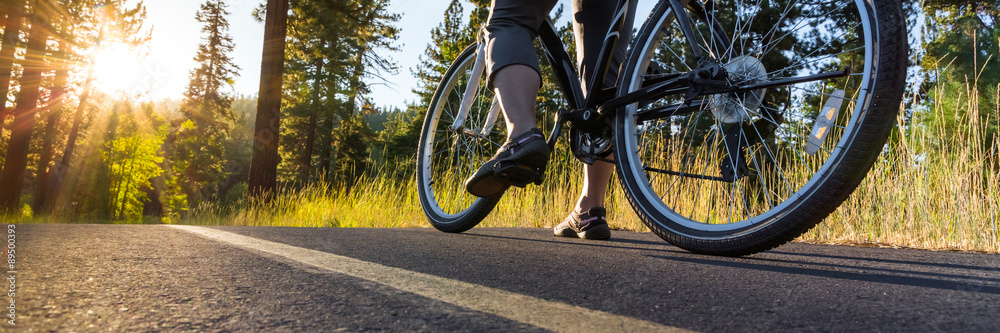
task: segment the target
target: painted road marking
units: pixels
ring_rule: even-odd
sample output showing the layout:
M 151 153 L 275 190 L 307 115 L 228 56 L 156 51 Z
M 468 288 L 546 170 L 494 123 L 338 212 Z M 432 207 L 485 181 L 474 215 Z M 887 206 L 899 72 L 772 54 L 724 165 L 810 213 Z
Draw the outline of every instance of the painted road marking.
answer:
M 557 332 L 691 332 L 680 328 L 661 325 L 651 322 L 542 299 L 465 282 L 378 264 L 338 255 L 259 239 L 204 227 L 171 225 L 170 226 L 225 243 L 282 257 L 290 260 L 322 269 L 371 281 L 397 289 L 470 309 L 495 315 Z

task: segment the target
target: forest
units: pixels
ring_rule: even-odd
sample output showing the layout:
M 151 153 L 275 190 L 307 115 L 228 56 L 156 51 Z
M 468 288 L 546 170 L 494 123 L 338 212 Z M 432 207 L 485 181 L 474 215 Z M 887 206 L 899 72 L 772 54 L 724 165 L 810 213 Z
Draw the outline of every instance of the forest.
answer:
M 149 28 L 143 22 L 148 14 L 143 1 L 3 1 L 3 80 L 3 138 L 0 153 L 4 167 L 2 209 L 7 214 L 51 215 L 114 220 L 135 220 L 143 217 L 188 218 L 193 209 L 203 204 L 246 196 L 258 102 L 257 96 L 236 95 L 230 86 L 241 70 L 232 60 L 234 44 L 227 17 L 231 15 L 226 1 L 205 1 L 196 14 L 202 33 L 189 83 L 183 95 L 158 101 L 141 101 L 142 91 L 127 93 L 104 91 L 95 82 L 104 53 L 116 51 L 115 46 L 136 48 L 150 42 Z M 293 1 L 290 8 L 286 0 L 287 18 L 283 48 L 281 87 L 274 90 L 281 102 L 281 132 L 276 134 L 282 156 L 272 187 L 298 187 L 320 180 L 336 186 L 349 186 L 372 166 L 370 154 L 386 124 L 403 121 L 403 110 L 377 110 L 366 96 L 370 87 L 401 71 L 386 54 L 396 50 L 398 14 L 387 12 L 388 1 Z M 263 4 L 251 15 L 263 24 L 267 9 Z
M 423 226 L 412 183 L 415 157 L 423 117 L 437 84 L 453 59 L 475 39 L 489 12 L 490 0 L 452 0 L 437 21 L 418 67 L 402 69 L 394 57 L 400 48 L 400 13 L 392 12 L 391 0 L 262 0 L 252 15 L 265 29 L 259 95 L 236 95 L 231 84 L 245 69 L 234 64 L 229 0 L 204 0 L 196 14 L 200 39 L 184 95 L 150 102 L 139 88 L 125 94 L 106 91 L 96 83 L 103 55 L 117 47 L 132 48 L 151 43 L 145 0 L 1 0 L 0 103 L 0 213 L 6 219 L 93 222 L 247 224 L 315 226 Z M 1000 1 L 934 0 L 904 3 L 911 47 L 908 85 L 899 122 L 879 164 L 855 195 L 829 219 L 842 222 L 825 224 L 803 237 L 813 241 L 885 243 L 938 248 L 961 248 L 998 251 L 997 223 L 1000 199 L 996 187 L 1000 161 L 997 130 L 1000 123 Z M 543 226 L 563 215 L 578 185 L 552 185 L 516 193 L 484 225 Z M 385 107 L 371 96 L 371 88 L 400 75 L 414 75 L 421 83 L 412 91 L 417 97 L 405 107 Z M 565 106 L 551 79 L 545 79 L 538 106 L 541 117 Z M 611 218 L 622 221 L 618 228 L 644 230 L 618 192 L 608 205 L 619 208 Z M 569 184 L 578 184 L 576 162 L 563 157 L 555 178 Z M 570 23 L 558 26 L 565 45 L 575 45 Z M 530 209 L 537 217 L 524 212 L 539 195 L 548 198 Z M 561 18 L 566 9 L 558 7 L 551 16 Z M 561 145 L 556 156 L 570 156 Z

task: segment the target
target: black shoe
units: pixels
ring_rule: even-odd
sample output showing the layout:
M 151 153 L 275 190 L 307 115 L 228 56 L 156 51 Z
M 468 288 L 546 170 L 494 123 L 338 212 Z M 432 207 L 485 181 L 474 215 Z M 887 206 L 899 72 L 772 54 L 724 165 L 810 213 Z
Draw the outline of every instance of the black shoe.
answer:
M 554 235 L 565 237 L 577 237 L 585 239 L 598 240 L 606 240 L 611 238 L 610 229 L 606 220 L 606 210 L 602 207 L 593 207 L 587 212 L 582 213 L 572 212 L 564 221 L 554 228 Z
M 535 128 L 505 143 L 490 160 L 485 163 L 476 173 L 465 182 L 467 191 L 479 197 L 489 197 L 502 193 L 511 186 L 523 187 L 530 183 L 541 184 L 551 150 L 548 145 L 542 132 Z

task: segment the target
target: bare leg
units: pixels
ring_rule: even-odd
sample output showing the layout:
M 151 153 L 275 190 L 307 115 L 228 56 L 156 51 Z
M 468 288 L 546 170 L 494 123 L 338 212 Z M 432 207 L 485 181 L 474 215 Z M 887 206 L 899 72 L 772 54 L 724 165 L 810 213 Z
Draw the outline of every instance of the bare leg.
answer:
M 587 212 L 590 208 L 597 207 L 604 207 L 604 203 L 609 182 L 614 170 L 614 165 L 606 162 L 598 161 L 591 165 L 584 165 L 584 184 L 583 189 L 574 210 L 579 213 Z
M 584 165 L 584 187 L 573 212 L 558 225 L 553 228 L 554 235 L 564 237 L 576 237 L 588 239 L 603 240 L 609 239 L 611 231 L 606 218 L 607 211 L 603 207 L 609 181 L 614 169 L 613 165 L 599 160 L 592 165 Z
M 486 62 L 490 88 L 496 93 L 498 103 L 504 112 L 509 144 L 505 143 L 493 158 L 483 164 L 465 183 L 468 192 L 479 197 L 491 197 L 501 194 L 511 186 L 523 187 L 540 181 L 543 171 L 547 165 L 551 151 L 542 135 L 536 135 L 536 102 L 541 80 L 538 68 L 538 61 L 532 40 L 537 36 L 537 30 L 545 21 L 556 0 L 494 0 L 485 29 Z M 510 142 L 516 138 L 519 142 Z
M 493 83 L 494 89 L 504 113 L 507 127 L 508 139 L 512 138 L 524 133 L 537 126 L 535 116 L 537 95 L 540 85 L 540 78 L 538 72 L 531 67 L 525 65 L 513 64 L 502 68 L 494 74 Z

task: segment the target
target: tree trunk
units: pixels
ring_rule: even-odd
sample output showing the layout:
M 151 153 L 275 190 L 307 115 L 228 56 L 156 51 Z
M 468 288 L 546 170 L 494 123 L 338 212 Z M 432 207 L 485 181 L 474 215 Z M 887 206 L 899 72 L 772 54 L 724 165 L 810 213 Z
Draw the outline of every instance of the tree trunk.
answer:
M 341 164 L 336 167 L 336 177 L 335 181 L 339 182 L 348 192 L 356 180 L 357 170 L 356 171 L 357 162 L 353 156 L 349 156 L 342 150 L 347 144 L 344 139 L 354 133 L 353 124 L 353 118 L 358 111 L 358 99 L 362 90 L 363 60 L 365 50 L 363 47 L 358 54 L 353 71 L 349 80 L 349 89 L 346 108 L 342 112 L 338 140 L 342 142 L 337 148 L 335 155 L 336 163 Z
M 32 23 L 23 70 L 16 106 L 14 110 L 14 120 L 11 127 L 11 134 L 3 172 L 0 176 L 0 207 L 0 213 L 13 213 L 18 211 L 19 198 L 21 193 L 34 121 L 37 111 L 37 105 L 42 77 L 42 72 L 46 69 L 45 58 L 45 49 L 48 36 L 48 20 L 44 6 L 36 6 L 32 19 Z
M 309 183 L 310 177 L 312 170 L 312 158 L 317 127 L 317 116 L 314 111 L 309 117 L 307 125 L 307 130 L 304 147 L 302 154 L 299 158 L 299 171 L 298 180 L 301 185 L 304 186 Z
M 86 111 L 86 107 L 88 102 L 93 88 L 94 74 L 94 65 L 95 59 L 91 59 L 91 63 L 88 69 L 84 85 L 74 114 L 73 123 L 69 133 L 61 160 L 56 162 L 53 166 L 48 177 L 48 187 L 46 192 L 48 211 L 52 211 L 60 197 L 63 185 L 75 148 L 76 144 Z M 105 31 L 103 27 L 104 21 L 102 20 L 97 40 L 102 41 L 105 35 Z M 63 201 L 58 201 L 58 205 L 62 205 Z
M 324 65 L 323 58 L 317 58 L 315 66 L 315 76 L 313 80 L 310 112 L 310 116 L 308 120 L 304 151 L 300 157 L 300 168 L 299 181 L 303 186 L 308 183 L 312 170 L 312 158 L 315 140 L 316 140 L 317 122 L 320 102 L 319 100 L 320 96 L 319 91 L 321 87 L 321 83 L 322 69 Z
M 263 45 L 259 97 L 255 124 L 254 141 L 251 164 L 249 174 L 249 196 L 269 201 L 276 188 L 277 169 L 280 159 L 278 152 L 278 145 L 280 129 L 280 114 L 282 91 L 282 80 L 284 60 L 286 29 L 289 0 L 268 0 L 266 5 L 264 41 Z
M 18 41 L 18 37 L 22 24 L 22 20 L 25 9 L 25 0 L 15 0 L 13 6 L 8 13 L 7 20 L 5 25 L 2 43 L 0 47 L 0 132 L 2 132 L 8 113 L 6 106 L 12 73 L 15 51 Z
M 330 180 L 330 170 L 332 155 L 332 149 L 333 141 L 332 137 L 333 121 L 333 116 L 329 111 L 325 111 L 318 132 L 320 137 L 319 158 L 319 163 L 318 172 L 319 178 L 328 181 Z
M 84 87 L 74 114 L 73 123 L 68 136 L 62 158 L 52 167 L 48 181 L 47 200 L 50 211 L 55 208 L 53 199 L 58 200 L 61 193 L 63 184 L 72 158 L 86 111 L 86 107 L 91 93 L 94 75 L 92 66 L 88 72 Z M 62 205 L 61 200 L 58 205 Z
M 61 59 L 56 71 L 54 85 L 50 94 L 45 132 L 43 136 L 43 142 L 36 170 L 38 179 L 33 209 L 37 212 L 48 212 L 50 207 L 48 203 L 49 185 L 53 170 L 49 170 L 49 165 L 54 155 L 54 140 L 59 137 L 59 127 L 62 116 L 62 110 L 65 104 L 63 100 L 68 77 L 68 65 Z M 67 42 L 63 41 L 60 44 L 60 52 L 64 60 L 69 51 Z

